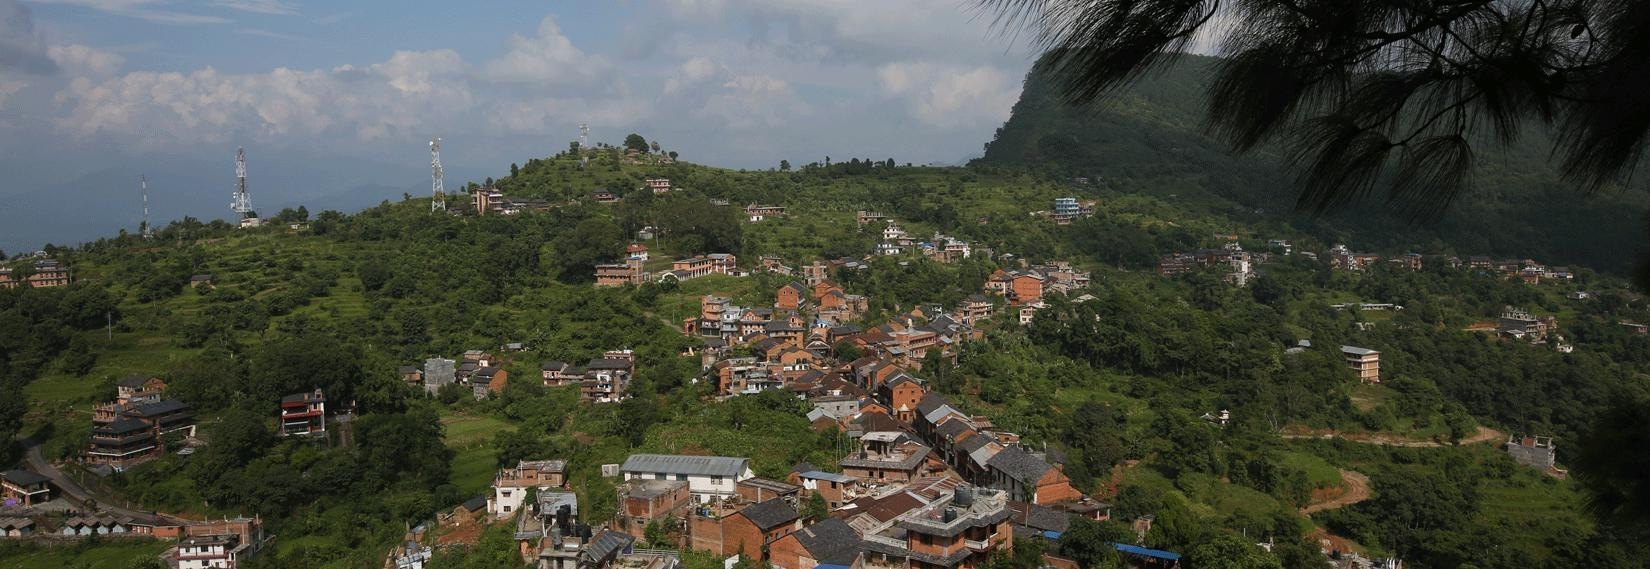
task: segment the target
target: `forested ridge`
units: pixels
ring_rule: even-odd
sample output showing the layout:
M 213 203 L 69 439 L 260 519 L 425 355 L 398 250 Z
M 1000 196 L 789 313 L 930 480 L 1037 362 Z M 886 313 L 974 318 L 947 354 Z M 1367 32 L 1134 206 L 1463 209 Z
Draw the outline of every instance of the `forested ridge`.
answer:
M 1257 222 L 1282 222 L 1324 240 L 1341 241 L 1366 249 L 1388 253 L 1412 252 L 1533 258 L 1556 264 L 1576 264 L 1621 274 L 1632 268 L 1643 245 L 1643 218 L 1650 201 L 1643 176 L 1632 178 L 1629 186 L 1612 186 L 1595 193 L 1584 193 L 1562 180 L 1550 156 L 1551 135 L 1538 127 L 1505 152 L 1486 144 L 1474 173 L 1472 190 L 1435 218 L 1412 219 L 1381 195 L 1373 195 L 1319 217 L 1298 212 L 1291 159 L 1275 147 L 1265 146 L 1246 154 L 1236 154 L 1204 131 L 1205 95 L 1216 59 L 1184 55 L 1160 73 L 1153 73 L 1095 105 L 1076 106 L 1064 103 L 1047 71 L 1039 65 L 1029 74 L 1011 116 L 974 163 L 1026 168 L 1040 172 L 1094 177 L 1104 185 L 1124 192 L 1153 195 L 1186 206 Z

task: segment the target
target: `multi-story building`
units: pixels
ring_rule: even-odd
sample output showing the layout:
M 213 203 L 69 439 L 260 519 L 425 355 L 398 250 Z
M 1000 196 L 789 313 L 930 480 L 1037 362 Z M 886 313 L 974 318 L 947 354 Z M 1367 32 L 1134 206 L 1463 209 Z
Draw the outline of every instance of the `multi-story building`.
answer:
M 157 377 L 149 377 L 142 374 L 130 374 L 116 381 L 117 393 L 116 403 L 121 405 L 132 404 L 139 404 L 158 401 L 163 393 L 166 386 L 165 382 Z
M 515 467 L 501 469 L 496 475 L 492 486 L 494 495 L 489 499 L 487 507 L 489 512 L 500 518 L 508 517 L 519 511 L 528 492 L 527 488 L 536 488 L 541 491 L 562 487 L 566 485 L 567 465 L 566 460 L 537 460 L 535 461 L 519 461 Z
M 181 540 L 178 544 L 174 558 L 179 569 L 225 569 L 237 567 L 240 561 L 240 556 L 247 548 L 245 544 L 241 544 L 237 535 L 218 535 L 214 536 L 188 537 Z
M 922 473 L 925 462 L 932 451 L 929 447 L 913 440 L 905 433 L 889 431 L 865 433 L 860 439 L 861 449 L 848 455 L 839 462 L 845 475 L 859 478 L 874 484 L 904 483 L 916 478 Z
M 611 287 L 642 284 L 645 280 L 645 274 L 642 269 L 647 256 L 645 250 L 638 255 L 633 254 L 622 263 L 604 264 L 599 264 L 594 267 L 596 286 L 601 287 Z
M 1363 383 L 1380 383 L 1380 352 L 1366 348 L 1343 345 L 1341 351 L 1349 368 L 1353 370 Z
M 616 353 L 610 352 L 601 358 L 592 359 L 587 363 L 583 378 L 580 383 L 581 401 L 599 403 L 618 402 L 626 397 L 634 368 L 634 358 L 626 353 Z
M 316 391 L 289 395 L 282 398 L 280 404 L 281 436 L 324 436 L 326 427 L 326 400 L 322 389 L 316 389 Z
M 1011 510 L 1008 506 L 1008 492 L 964 486 L 955 489 L 928 504 L 905 513 L 866 532 L 861 543 L 864 567 L 870 569 L 973 569 L 983 566 L 997 551 L 1010 551 L 1012 547 Z
M 38 288 L 68 286 L 72 281 L 72 270 L 66 265 L 51 259 L 42 259 L 34 262 L 32 269 L 26 276 L 20 275 L 12 268 L 8 267 L 0 268 L 0 287 L 7 288 L 13 288 L 23 285 Z
M 185 436 L 194 436 L 195 419 L 189 406 L 175 400 L 168 399 L 134 404 L 111 403 L 94 407 L 91 435 L 86 457 L 87 462 L 122 469 L 157 456 L 163 450 L 160 437 L 172 433 L 181 433 Z
M 632 454 L 623 464 L 620 470 L 625 480 L 644 479 L 685 481 L 689 483 L 689 490 L 696 500 L 703 502 L 727 498 L 736 495 L 738 482 L 754 476 L 747 458 L 646 454 Z
M 658 480 L 638 478 L 619 484 L 620 508 L 621 513 L 615 520 L 620 529 L 639 539 L 646 538 L 645 531 L 648 526 L 670 518 L 685 519 L 685 513 L 692 500 L 688 482 L 675 480 Z
M 771 217 L 783 217 L 786 212 L 785 206 L 772 205 L 750 204 L 745 209 L 745 214 L 750 222 L 759 222 Z

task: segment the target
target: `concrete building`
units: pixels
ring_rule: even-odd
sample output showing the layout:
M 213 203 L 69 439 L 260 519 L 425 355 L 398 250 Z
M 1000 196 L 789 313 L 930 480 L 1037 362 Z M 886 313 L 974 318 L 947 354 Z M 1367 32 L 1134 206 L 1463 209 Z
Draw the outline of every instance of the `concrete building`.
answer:
M 324 436 L 326 427 L 326 400 L 322 390 L 317 389 L 313 392 L 289 395 L 282 398 L 280 405 L 281 436 Z
M 624 480 L 646 479 L 687 481 L 690 492 L 697 501 L 706 502 L 735 496 L 737 483 L 754 476 L 747 458 L 646 454 L 632 454 L 620 468 Z
M 1380 383 L 1380 352 L 1366 348 L 1342 345 L 1341 351 L 1349 368 L 1353 370 L 1363 383 Z

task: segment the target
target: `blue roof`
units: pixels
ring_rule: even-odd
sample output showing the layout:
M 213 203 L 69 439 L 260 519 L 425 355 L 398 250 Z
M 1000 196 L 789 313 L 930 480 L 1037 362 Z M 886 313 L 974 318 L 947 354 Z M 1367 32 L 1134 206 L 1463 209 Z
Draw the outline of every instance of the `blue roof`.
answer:
M 1167 551 L 1147 548 L 1133 545 L 1118 543 L 1111 544 L 1120 552 L 1139 556 L 1172 561 L 1178 560 L 1181 556 L 1180 554 Z
M 1052 540 L 1059 540 L 1063 534 L 1061 532 L 1050 530 L 1046 530 L 1041 533 L 1046 538 Z

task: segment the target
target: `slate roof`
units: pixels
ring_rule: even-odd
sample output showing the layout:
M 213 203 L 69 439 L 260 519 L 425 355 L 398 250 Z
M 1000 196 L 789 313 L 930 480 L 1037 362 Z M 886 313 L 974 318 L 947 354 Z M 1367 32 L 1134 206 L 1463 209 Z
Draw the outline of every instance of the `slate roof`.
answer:
M 968 424 L 968 421 L 960 419 L 952 419 L 942 424 L 936 429 L 936 433 L 941 437 L 954 438 L 972 430 L 972 426 Z
M 316 397 L 314 392 L 306 392 L 302 393 L 288 395 L 281 398 L 281 403 L 292 403 L 316 401 L 325 401 L 325 397 Z
M 987 464 L 991 467 L 1000 471 L 1012 478 L 1028 485 L 1033 484 L 1043 476 L 1051 467 L 1047 462 L 1031 454 L 1018 446 L 1010 446 L 991 457 Z
M 1020 524 L 1041 531 L 1052 531 L 1064 534 L 1069 528 L 1071 514 L 1043 506 L 1016 501 L 1010 501 L 1008 506 L 1016 512 L 1015 521 Z
M 630 360 L 615 358 L 596 358 L 589 360 L 586 366 L 587 370 L 627 370 L 632 368 L 633 364 Z
M 133 416 L 140 417 L 160 415 L 178 411 L 188 410 L 189 406 L 175 399 L 166 399 L 159 401 L 136 406 L 128 409 L 126 413 Z
M 597 535 L 587 546 L 585 553 L 595 560 L 607 560 L 633 543 L 636 539 L 628 533 L 612 530 L 604 530 L 601 534 Z
M 799 514 L 789 503 L 781 499 L 772 499 L 767 501 L 757 503 L 740 510 L 739 513 L 751 521 L 759 528 L 765 531 L 798 519 Z
M 831 518 L 804 528 L 794 535 L 799 542 L 819 564 L 851 566 L 859 554 L 860 536 L 842 519 Z
M 125 376 L 116 381 L 117 386 L 133 388 L 141 387 L 143 383 L 147 381 L 148 377 L 142 374 L 133 373 Z
M 735 477 L 741 474 L 747 467 L 749 459 L 745 458 L 648 454 L 632 454 L 622 465 L 621 470 L 625 472 L 642 473 L 655 473 Z
M 0 474 L 5 480 L 22 486 L 26 486 L 43 483 L 49 481 L 49 479 L 39 474 L 30 471 L 20 470 L 8 470 Z
M 1378 351 L 1366 348 L 1344 345 L 1340 347 L 1343 353 L 1355 355 L 1364 355 L 1379 354 Z
M 927 393 L 919 402 L 917 408 L 918 413 L 925 416 L 942 407 L 947 406 L 947 403 L 943 397 L 936 393 Z
M 487 500 L 486 496 L 478 496 L 462 503 L 462 507 L 469 511 L 479 511 L 485 508 L 487 504 Z
M 541 364 L 541 370 L 550 371 L 561 371 L 565 369 L 568 364 L 558 361 L 546 361 Z
M 121 418 L 104 425 L 94 427 L 94 433 L 99 432 L 118 435 L 150 429 L 148 423 L 134 418 Z

